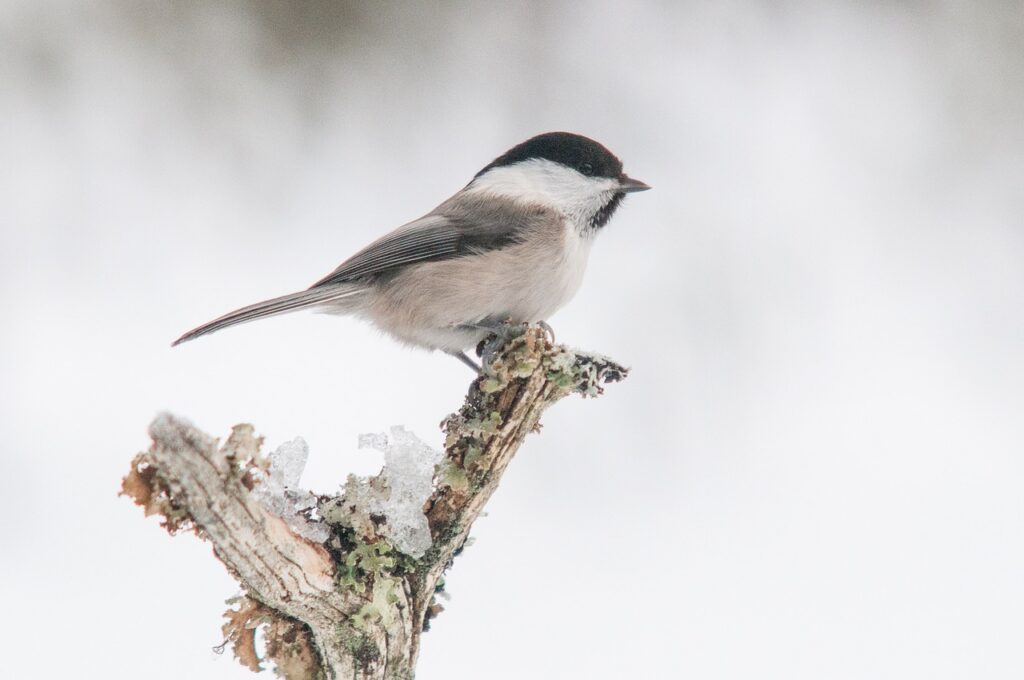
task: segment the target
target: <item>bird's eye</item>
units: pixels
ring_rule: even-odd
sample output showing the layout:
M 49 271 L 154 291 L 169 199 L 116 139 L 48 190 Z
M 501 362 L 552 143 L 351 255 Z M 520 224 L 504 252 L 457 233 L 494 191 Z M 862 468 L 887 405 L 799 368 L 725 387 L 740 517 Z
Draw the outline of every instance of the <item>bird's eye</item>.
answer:
M 591 163 L 584 162 L 577 167 L 580 173 L 586 176 L 591 176 L 594 171 L 593 167 Z

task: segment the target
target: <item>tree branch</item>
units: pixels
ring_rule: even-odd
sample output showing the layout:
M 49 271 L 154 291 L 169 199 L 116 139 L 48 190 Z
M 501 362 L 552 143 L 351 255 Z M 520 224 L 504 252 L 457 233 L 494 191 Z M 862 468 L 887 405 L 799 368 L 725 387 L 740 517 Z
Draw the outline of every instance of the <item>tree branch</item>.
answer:
M 315 497 L 298 489 L 281 487 L 280 461 L 261 455 L 262 439 L 255 436 L 251 425 L 237 425 L 223 446 L 183 420 L 164 414 L 150 424 L 151 448 L 134 459 L 122 489 L 150 514 L 159 514 L 171 534 L 188 528 L 212 543 L 215 552 L 245 591 L 226 614 L 225 634 L 240 661 L 254 670 L 262 669 L 254 641 L 255 628 L 265 626 L 266 656 L 273 660 L 278 674 L 288 679 L 357 677 L 392 680 L 412 678 L 422 632 L 440 609 L 434 595 L 443 588 L 443 576 L 526 435 L 538 429 L 540 416 L 547 407 L 572 392 L 594 397 L 602 392 L 601 384 L 621 380 L 628 370 L 605 358 L 551 345 L 540 328 L 519 326 L 483 348 L 484 372 L 471 386 L 462 409 L 444 419 L 445 452 L 431 465 L 430 451 L 397 428 L 392 435 L 404 447 L 379 475 L 366 481 L 350 477 L 341 495 Z M 426 470 L 426 498 L 416 496 L 415 469 L 418 464 Z M 417 520 L 430 530 L 423 535 L 425 550 L 416 542 Z M 400 510 L 413 497 L 413 516 Z

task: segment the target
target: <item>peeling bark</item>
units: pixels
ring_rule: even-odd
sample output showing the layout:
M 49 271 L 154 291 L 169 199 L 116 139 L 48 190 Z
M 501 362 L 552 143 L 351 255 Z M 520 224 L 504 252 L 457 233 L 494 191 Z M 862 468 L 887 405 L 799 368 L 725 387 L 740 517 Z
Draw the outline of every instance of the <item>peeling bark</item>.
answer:
M 526 435 L 538 429 L 540 416 L 547 407 L 570 393 L 597 396 L 603 383 L 621 380 L 628 370 L 605 358 L 551 345 L 539 327 L 513 327 L 503 340 L 483 348 L 484 372 L 471 386 L 462 409 L 444 419 L 445 457 L 435 468 L 433 493 L 424 506 L 433 544 L 419 559 L 401 553 L 373 528 L 383 520 L 377 517 L 354 517 L 344 495 L 319 497 L 318 509 L 323 521 L 330 524 L 331 537 L 322 545 L 298 535 L 254 498 L 252 491 L 268 468 L 251 425 L 237 425 L 224 445 L 170 414 L 159 416 L 150 427 L 153 446 L 135 458 L 121 488 L 150 514 L 159 514 L 170 533 L 188 529 L 212 543 L 216 555 L 239 582 L 244 592 L 223 629 L 241 663 L 254 670 L 262 670 L 253 639 L 256 627 L 265 626 L 266 652 L 279 675 L 288 679 L 349 678 L 408 680 L 413 677 L 422 631 L 442 608 L 433 600 L 444 575 Z

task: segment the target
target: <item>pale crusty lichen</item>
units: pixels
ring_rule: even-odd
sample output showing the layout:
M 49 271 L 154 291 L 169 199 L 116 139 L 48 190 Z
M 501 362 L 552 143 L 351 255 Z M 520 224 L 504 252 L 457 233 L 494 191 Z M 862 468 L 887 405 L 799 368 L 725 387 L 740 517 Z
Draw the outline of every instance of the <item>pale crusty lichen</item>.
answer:
M 384 517 L 369 511 L 364 495 L 386 497 L 392 490 L 382 477 L 349 482 L 340 496 L 318 498 L 308 521 L 323 521 L 329 530 L 327 541 L 305 539 L 258 504 L 251 493 L 266 477 L 269 465 L 259 454 L 260 442 L 249 425 L 237 426 L 224 446 L 184 422 L 165 415 L 152 423 L 153 448 L 135 458 L 122 490 L 150 513 L 161 515 L 169 531 L 191 528 L 214 544 L 215 552 L 240 581 L 247 596 L 229 612 L 225 632 L 241 661 L 253 670 L 260 667 L 253 634 L 258 627 L 265 629 L 266 656 L 274 660 L 278 674 L 288 678 L 357 677 L 404 680 L 412 677 L 422 632 L 442 608 L 435 597 L 444 589 L 443 574 L 469 540 L 468 533 L 526 434 L 537 429 L 543 409 L 570 393 L 598 396 L 604 383 L 622 380 L 628 370 L 603 357 L 552 345 L 541 328 L 512 325 L 482 348 L 483 372 L 473 384 L 462 408 L 444 420 L 445 456 L 433 467 L 432 492 L 422 507 L 430 533 L 430 548 L 418 559 L 398 549 Z
M 602 384 L 620 381 L 628 375 L 628 369 L 601 355 L 584 353 L 550 343 L 543 329 L 525 324 L 505 327 L 500 337 L 482 346 L 483 371 L 460 411 L 449 416 L 441 425 L 447 434 L 445 444 L 449 456 L 439 466 L 440 478 L 453 488 L 463 486 L 463 476 L 451 470 L 452 464 L 466 472 L 472 485 L 472 472 L 482 451 L 486 450 L 489 439 L 500 430 L 508 410 L 514 406 L 515 394 L 508 389 L 524 382 L 540 373 L 545 382 L 544 401 L 552 403 L 574 392 L 587 397 L 596 397 L 603 393 Z M 451 455 L 454 448 L 458 455 Z
M 437 489 L 428 504 L 428 515 L 435 541 L 434 548 L 423 558 L 427 564 L 445 552 L 459 549 L 464 539 L 465 512 L 470 498 L 487 487 L 507 464 L 507 441 L 519 442 L 528 432 L 538 430 L 540 415 L 547 406 L 572 393 L 593 397 L 603 393 L 602 384 L 622 380 L 628 373 L 628 369 L 602 356 L 578 352 L 550 343 L 544 329 L 526 324 L 507 326 L 497 337 L 479 347 L 483 363 L 482 374 L 473 385 L 461 409 L 444 420 L 446 457 L 436 468 Z

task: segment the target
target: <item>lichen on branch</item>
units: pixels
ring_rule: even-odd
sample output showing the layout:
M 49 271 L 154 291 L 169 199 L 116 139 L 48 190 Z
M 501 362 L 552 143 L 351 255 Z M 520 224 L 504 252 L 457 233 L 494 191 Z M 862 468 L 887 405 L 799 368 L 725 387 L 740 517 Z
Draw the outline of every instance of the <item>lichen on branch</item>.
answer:
M 628 370 L 608 359 L 551 344 L 541 328 L 514 325 L 480 348 L 484 370 L 472 384 L 462 408 L 444 419 L 445 451 L 435 453 L 404 430 L 393 429 L 388 440 L 373 440 L 385 451 L 386 467 L 371 479 L 349 478 L 339 494 L 316 496 L 296 486 L 306 454 L 305 443 L 296 439 L 266 457 L 251 425 L 237 425 L 223 445 L 183 420 L 162 414 L 150 425 L 151 448 L 135 457 L 121 489 L 172 533 L 188 529 L 212 543 L 215 553 L 241 585 L 243 594 L 226 614 L 225 636 L 242 664 L 257 671 L 268 658 L 279 676 L 292 679 L 353 677 L 409 680 L 413 674 L 422 633 L 441 608 L 434 596 L 444 587 L 443 574 L 466 542 L 470 530 L 526 435 L 537 430 L 544 409 L 568 394 L 600 395 L 603 384 L 624 379 Z M 264 628 L 265 660 L 256 652 L 255 629 Z

